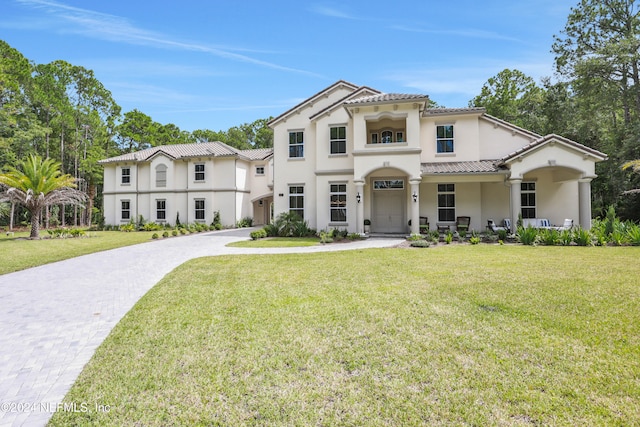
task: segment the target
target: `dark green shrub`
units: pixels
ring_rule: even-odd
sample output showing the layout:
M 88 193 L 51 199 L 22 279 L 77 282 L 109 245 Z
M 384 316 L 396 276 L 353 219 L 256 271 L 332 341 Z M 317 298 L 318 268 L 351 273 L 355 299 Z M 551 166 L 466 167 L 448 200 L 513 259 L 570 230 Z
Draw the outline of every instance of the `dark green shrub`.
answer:
M 174 237 L 178 235 L 178 231 L 174 229 L 174 230 L 171 231 L 171 235 Z
M 158 239 L 159 237 L 158 233 L 152 233 L 154 234 L 150 237 L 153 239 Z
M 277 235 L 281 237 L 304 237 L 310 234 L 310 230 L 307 223 L 301 219 L 297 213 L 293 212 L 283 212 L 277 216 L 273 224 L 277 231 Z M 310 235 L 316 235 L 314 233 Z
M 631 245 L 636 246 L 640 246 L 640 228 L 637 224 L 629 223 L 627 226 L 627 231 L 626 233 L 627 239 Z
M 245 217 L 240 220 L 236 223 L 237 228 L 243 228 L 252 227 L 252 223 L 253 221 L 251 217 Z
M 263 228 L 266 232 L 268 237 L 274 237 L 278 236 L 278 231 L 276 227 L 272 224 L 268 224 Z
M 498 239 L 504 241 L 506 240 L 508 235 L 508 231 L 505 229 L 500 229 L 497 231 Z
M 168 231 L 164 231 L 162 235 L 163 238 L 165 238 L 169 237 L 169 235 Z
M 560 234 L 557 230 L 553 229 L 543 229 L 539 231 L 539 241 L 544 245 L 552 246 L 560 244 Z
M 250 234 L 251 239 L 254 240 L 255 240 L 267 237 L 267 233 L 265 229 L 263 227 L 263 229 L 252 231 Z
M 538 237 L 538 232 L 536 228 L 530 227 L 519 227 L 516 236 L 518 240 L 521 243 L 525 245 L 535 245 Z
M 422 248 L 426 248 L 430 247 L 430 242 L 426 240 L 421 240 L 423 239 L 419 240 L 415 240 L 410 242 L 410 246 L 413 247 Z
M 564 246 L 570 246 L 573 241 L 573 234 L 571 230 L 561 230 L 559 234 L 559 243 Z

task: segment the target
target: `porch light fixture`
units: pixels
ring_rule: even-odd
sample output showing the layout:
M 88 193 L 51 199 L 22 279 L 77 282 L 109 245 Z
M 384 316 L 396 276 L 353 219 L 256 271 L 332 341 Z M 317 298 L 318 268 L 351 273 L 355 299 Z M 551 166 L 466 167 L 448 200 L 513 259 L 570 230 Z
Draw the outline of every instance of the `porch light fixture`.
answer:
M 414 203 L 418 201 L 417 200 L 418 196 L 416 192 L 414 191 L 412 195 Z
M 358 204 L 361 202 L 361 196 L 359 192 L 358 192 L 356 196 L 356 200 Z

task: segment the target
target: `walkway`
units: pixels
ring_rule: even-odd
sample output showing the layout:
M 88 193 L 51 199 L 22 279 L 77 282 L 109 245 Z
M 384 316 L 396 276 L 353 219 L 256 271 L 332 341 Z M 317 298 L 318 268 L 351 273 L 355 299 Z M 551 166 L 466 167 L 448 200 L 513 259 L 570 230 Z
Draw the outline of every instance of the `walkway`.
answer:
M 0 276 L 0 426 L 44 426 L 95 351 L 117 323 L 145 293 L 174 268 L 187 261 L 198 257 L 231 254 L 300 253 L 394 246 L 402 241 L 398 239 L 373 239 L 332 245 L 294 248 L 248 249 L 224 247 L 230 242 L 248 238 L 250 229 L 242 229 L 199 234 L 167 239 L 106 251 Z

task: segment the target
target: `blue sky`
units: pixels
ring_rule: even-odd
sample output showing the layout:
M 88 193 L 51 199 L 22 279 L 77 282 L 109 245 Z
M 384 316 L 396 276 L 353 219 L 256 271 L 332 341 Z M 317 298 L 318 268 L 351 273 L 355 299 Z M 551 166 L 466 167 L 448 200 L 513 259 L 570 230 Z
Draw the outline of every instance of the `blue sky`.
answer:
M 572 6 L 579 0 L 536 0 L 525 2 L 510 0 L 409 1 L 405 0 L 383 1 L 316 2 L 247 0 L 240 2 L 158 0 L 151 2 L 113 0 L 105 1 L 54 0 L 0 0 L 0 38 L 38 64 L 60 59 L 94 70 L 97 78 L 109 89 L 124 112 L 137 108 L 160 123 L 173 123 L 185 130 L 205 129 L 225 130 L 232 126 L 279 114 L 340 79 L 386 92 L 427 94 L 439 104 L 449 107 L 465 107 L 487 80 L 505 68 L 518 69 L 538 81 L 545 76 L 553 77 L 553 55 L 550 51 L 554 34 L 560 34 Z

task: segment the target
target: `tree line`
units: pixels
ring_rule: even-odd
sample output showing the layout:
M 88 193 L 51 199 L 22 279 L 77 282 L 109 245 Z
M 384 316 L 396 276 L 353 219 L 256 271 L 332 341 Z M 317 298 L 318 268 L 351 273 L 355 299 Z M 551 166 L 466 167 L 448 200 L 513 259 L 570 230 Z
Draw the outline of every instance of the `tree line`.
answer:
M 4 41 L 0 40 L 0 171 L 15 165 L 31 155 L 54 159 L 60 163 L 62 173 L 75 177 L 79 189 L 89 195 L 85 209 L 75 206 L 68 212 L 63 205 L 46 212 L 46 223 L 86 225 L 100 218 L 100 212 L 96 206 L 101 206 L 102 169 L 97 162 L 101 159 L 160 145 L 214 141 L 221 141 L 240 149 L 273 147 L 273 133 L 267 125 L 268 119 L 261 119 L 222 131 L 204 129 L 191 132 L 184 131 L 174 124 L 162 124 L 154 121 L 151 117 L 136 109 L 123 113 L 110 92 L 95 76 L 92 70 L 60 60 L 45 64 L 35 64 Z M 11 208 L 9 214 L 7 205 L 0 205 L 0 220 L 9 216 L 21 222 L 27 222 L 28 211 L 19 206 Z

